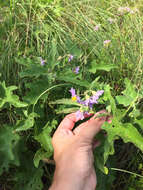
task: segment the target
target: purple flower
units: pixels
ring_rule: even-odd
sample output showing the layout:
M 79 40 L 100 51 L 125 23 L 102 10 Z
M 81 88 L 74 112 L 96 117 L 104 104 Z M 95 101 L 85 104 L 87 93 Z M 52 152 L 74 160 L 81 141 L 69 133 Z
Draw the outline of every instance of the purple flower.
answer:
M 98 104 L 98 101 L 96 101 L 100 98 L 99 97 L 95 95 L 91 97 L 90 103 L 93 104 Z
M 128 7 L 125 7 L 124 9 L 125 11 L 130 12 L 132 10 Z
M 104 92 L 104 90 L 100 90 L 96 92 L 96 96 L 98 96 L 98 97 L 102 95 Z
M 99 98 L 104 92 L 104 90 L 101 90 L 97 91 L 95 95 L 92 96 L 92 103 L 93 103 L 97 104 L 98 102 L 97 101 Z
M 77 74 L 78 74 L 80 69 L 80 67 L 78 66 L 72 71 Z
M 42 59 L 42 57 L 40 57 L 40 63 L 41 61 L 40 65 L 43 66 L 45 65 L 45 60 Z
M 108 46 L 111 41 L 112 40 L 106 40 L 103 42 L 104 46 Z
M 84 118 L 84 112 L 81 112 L 79 109 L 76 113 L 76 119 L 79 120 L 83 120 Z
M 118 9 L 118 13 L 119 11 L 121 16 L 122 15 L 126 13 L 128 13 L 135 14 L 133 13 L 138 12 L 138 9 L 135 9 L 133 10 L 128 7 L 119 7 Z
M 77 97 L 77 103 L 82 104 L 80 105 L 85 105 L 85 101 L 82 101 L 78 95 Z
M 71 62 L 73 60 L 74 56 L 70 54 L 69 57 L 68 62 Z
M 76 119 L 79 120 L 83 120 L 88 114 L 88 116 L 91 115 L 90 113 L 86 111 L 83 112 L 79 110 L 76 112 Z
M 115 22 L 116 20 L 117 19 L 108 18 L 109 23 L 111 24 Z
M 98 31 L 100 27 L 100 23 L 98 26 L 97 24 L 94 28 L 94 31 Z
M 83 108 L 85 110 L 84 108 L 86 108 L 86 110 L 92 110 L 93 106 L 93 105 L 98 103 L 98 101 L 97 101 L 99 98 L 104 92 L 104 90 L 100 90 L 96 92 L 96 94 L 83 101 L 80 97 L 76 95 L 76 92 L 74 88 L 71 88 L 69 92 L 70 92 L 72 96 L 72 100 L 77 102 L 78 103 L 82 105 L 81 108 L 81 109 Z M 78 110 L 76 113 L 77 120 L 78 119 L 82 120 L 84 119 L 84 115 L 90 114 L 87 112 L 89 111 L 84 111 Z
M 77 96 L 77 102 L 81 104 L 82 101 L 81 100 L 79 96 Z
M 74 88 L 71 88 L 69 92 L 71 93 L 72 97 L 76 96 L 76 93 Z
M 95 95 L 92 96 L 88 99 L 84 101 L 84 105 L 89 107 L 91 110 L 94 104 L 98 104 L 98 101 L 97 101 L 99 98 L 104 92 L 104 90 L 101 90 L 97 91 Z
M 76 95 L 75 89 L 73 88 L 71 88 L 69 92 L 70 92 L 72 96 L 72 100 L 75 101 L 77 101 L 79 104 L 80 100 L 80 97 Z
M 122 14 L 126 12 L 130 12 L 131 9 L 128 7 L 120 7 L 118 8 L 118 12 L 120 12 Z
M 98 102 L 95 100 L 99 98 L 93 99 L 93 96 L 88 99 L 84 101 L 84 105 L 90 108 L 91 110 L 93 108 L 93 104 L 97 104 Z

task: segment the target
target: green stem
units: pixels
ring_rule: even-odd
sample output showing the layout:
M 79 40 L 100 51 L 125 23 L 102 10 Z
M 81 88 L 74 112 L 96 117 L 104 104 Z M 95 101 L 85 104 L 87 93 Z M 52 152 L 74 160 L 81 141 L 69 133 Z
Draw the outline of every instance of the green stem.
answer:
M 140 175 L 126 170 L 115 168 L 109 168 L 112 170 L 118 171 L 130 174 L 143 178 L 143 176 Z
M 108 113 L 104 113 L 100 114 L 96 116 L 95 117 L 94 119 L 106 116 L 112 116 Z
M 34 112 L 35 105 L 36 105 L 38 101 L 44 94 L 53 89 L 59 87 L 67 85 L 70 85 L 68 84 L 60 84 L 58 85 L 52 86 L 52 87 L 47 89 L 39 95 L 37 99 L 35 101 L 33 105 L 32 112 Z

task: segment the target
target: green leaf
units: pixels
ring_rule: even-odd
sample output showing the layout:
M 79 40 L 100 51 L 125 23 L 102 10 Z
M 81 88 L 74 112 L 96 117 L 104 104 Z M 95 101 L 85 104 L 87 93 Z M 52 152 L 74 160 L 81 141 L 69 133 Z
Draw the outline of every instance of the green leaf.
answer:
M 53 151 L 53 149 L 51 141 L 51 137 L 49 133 L 49 129 L 47 128 L 46 128 L 41 132 L 43 133 L 41 133 L 37 136 L 35 138 L 41 145 L 42 149 L 43 147 L 48 153 L 49 151 L 49 155 L 52 155 Z
M 20 168 L 19 166 L 15 172 L 14 172 L 15 186 L 12 188 L 15 190 L 21 190 L 19 189 L 26 190 L 42 190 L 43 188 L 43 183 L 41 178 L 42 178 L 44 172 L 42 168 L 41 167 L 37 168 L 34 167 L 33 160 L 33 156 L 32 152 L 26 151 L 21 156 L 21 161 Z
M 136 99 L 138 95 L 136 91 L 135 90 L 134 86 L 129 79 L 126 78 L 125 80 L 125 84 L 126 88 L 123 92 L 124 95 L 127 96 L 131 97 L 132 99 Z
M 0 97 L 0 108 L 1 108 L 3 107 L 5 103 L 9 103 L 9 104 L 14 106 L 15 107 L 25 107 L 28 105 L 24 102 L 19 101 L 19 97 L 18 96 L 13 94 L 13 91 L 17 89 L 17 87 L 15 86 L 6 87 L 5 82 L 1 82 L 3 83 L 0 83 L 0 88 L 2 92 L 1 96 Z
M 117 99 L 118 104 L 122 104 L 126 107 L 130 105 L 132 103 L 133 99 L 131 97 L 121 96 L 116 96 L 116 101 Z
M 40 79 L 42 80 L 35 81 L 31 83 L 27 83 L 26 86 L 27 89 L 29 89 L 26 94 L 27 95 L 23 97 L 23 99 L 26 103 L 27 101 L 29 105 L 34 104 L 34 103 L 40 95 L 42 93 L 47 89 L 48 89 L 49 85 L 49 83 L 48 79 Z M 46 96 L 47 98 L 47 94 L 45 96 L 44 94 L 44 98 Z
M 111 106 L 111 110 L 112 110 L 114 117 L 116 114 L 116 109 L 117 111 L 115 101 L 111 94 L 110 87 L 109 85 L 106 85 L 104 91 L 104 96 L 107 97 L 108 101 L 109 100 Z
M 85 87 L 89 87 L 90 83 L 88 81 L 84 80 L 80 80 L 75 77 L 71 76 L 62 76 L 64 75 L 58 77 L 59 80 L 64 80 L 62 81 L 68 82 L 81 86 Z
M 102 129 L 103 129 L 107 132 L 107 136 L 104 145 L 104 151 L 103 156 L 104 160 L 104 164 L 106 164 L 107 158 L 108 160 L 109 155 L 113 155 L 114 153 L 114 141 L 120 137 L 121 138 L 122 138 L 125 143 L 130 142 L 134 144 L 136 146 L 142 151 L 143 151 L 143 138 L 136 128 L 131 124 L 129 123 L 124 124 L 117 122 L 113 120 L 112 123 L 113 124 L 110 124 L 106 122 L 103 124 Z M 102 170 L 103 172 L 103 169 Z
M 13 133 L 13 130 L 11 126 L 1 126 L 0 129 L 0 176 L 3 172 L 3 170 L 8 170 L 10 164 L 13 164 L 18 166 L 19 165 L 19 161 L 18 156 L 16 150 L 16 148 L 20 138 L 19 137 L 17 134 Z
M 117 99 L 118 104 L 123 104 L 125 107 L 130 106 L 134 107 L 134 104 L 138 97 L 138 95 L 135 90 L 133 84 L 129 81 L 130 80 L 126 78 L 125 81 L 125 83 L 126 89 L 122 92 L 123 96 L 116 96 L 116 101 Z
M 0 84 L 0 99 L 2 99 L 6 97 L 5 89 L 4 88 L 1 82 Z
M 49 102 L 52 104 L 62 104 L 67 105 L 80 106 L 80 104 L 76 102 L 72 101 L 74 100 L 68 99 L 58 99 L 60 100 L 56 100 L 53 102 Z
M 111 135 L 109 136 L 105 139 L 104 146 L 104 152 L 103 156 L 104 160 L 104 164 L 106 164 L 106 162 L 108 159 L 109 155 L 113 155 L 115 151 L 114 148 L 114 141 L 117 137 L 113 135 L 114 136 Z
M 129 113 L 129 116 L 135 118 L 139 117 L 141 114 L 140 110 L 138 108 L 137 110 L 135 106 L 133 110 L 132 111 L 132 112 Z
M 130 142 L 131 142 L 136 146 L 142 151 L 143 151 L 143 138 L 142 136 L 136 128 L 130 123 L 122 124 L 118 122 L 118 124 L 113 127 L 112 126 L 112 125 L 107 123 L 106 121 L 105 123 L 102 127 L 102 129 L 106 130 L 106 131 L 108 135 L 107 134 L 108 142 L 111 144 L 111 148 L 113 142 L 117 137 L 121 137 L 125 143 Z M 108 154 L 112 154 L 112 150 L 111 152 Z
M 15 131 L 17 132 L 24 131 L 25 131 L 33 127 L 34 125 L 34 118 L 38 116 L 36 113 L 31 113 L 26 120 L 19 120 L 17 123 Z
M 136 118 L 135 123 L 137 123 L 143 131 L 143 118 L 139 120 L 137 119 Z
M 131 123 L 126 123 L 128 124 L 124 124 L 120 127 L 119 127 L 118 131 L 119 135 L 124 141 L 125 143 L 130 142 L 131 142 L 136 146 L 142 151 L 143 151 L 143 138 L 142 136 L 139 132 Z
M 56 128 L 57 122 L 58 121 L 54 120 L 51 122 L 52 123 L 48 122 L 43 129 L 43 131 L 39 134 L 35 136 L 35 139 L 40 143 L 42 148 L 44 148 L 44 150 L 48 153 L 49 157 L 48 155 L 49 158 L 53 153 L 53 149 L 51 141 L 51 134 L 52 130 Z
M 100 76 L 98 76 L 98 77 L 94 79 L 91 83 L 89 87 L 90 90 L 92 90 L 96 88 L 97 90 L 98 86 L 100 86 L 102 90 L 102 86 L 105 85 L 103 83 L 99 83 L 98 81 L 100 78 Z
M 80 58 L 81 57 L 83 53 L 82 54 L 82 50 L 81 50 L 77 47 L 75 46 L 70 52 L 72 55 L 78 57 L 76 58 Z
M 34 160 L 34 164 L 36 168 L 38 168 L 40 160 L 42 160 L 46 158 L 48 158 L 52 155 L 50 154 L 49 156 L 48 152 L 45 152 L 45 150 L 41 148 L 42 149 L 40 149 L 35 153 Z
M 101 70 L 109 72 L 110 70 L 118 68 L 117 66 L 113 64 L 109 64 L 103 63 L 97 64 L 96 61 L 93 61 L 91 64 L 91 69 L 89 69 L 89 72 L 94 73 L 96 73 L 97 70 Z
M 24 70 L 25 71 L 20 72 L 20 76 L 21 78 L 28 77 L 38 77 L 42 75 L 47 75 L 48 73 L 47 68 L 43 67 L 39 65 L 31 64 L 29 67 Z

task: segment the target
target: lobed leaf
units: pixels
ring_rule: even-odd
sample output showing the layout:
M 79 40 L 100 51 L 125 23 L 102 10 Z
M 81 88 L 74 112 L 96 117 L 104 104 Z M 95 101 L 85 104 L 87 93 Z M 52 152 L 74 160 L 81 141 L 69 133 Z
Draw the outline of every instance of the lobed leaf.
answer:
M 113 64 L 109 64 L 103 63 L 97 64 L 96 61 L 93 61 L 91 64 L 91 69 L 90 67 L 89 72 L 94 73 L 96 73 L 97 70 L 101 70 L 109 72 L 110 71 L 113 69 L 117 69 L 118 67 L 117 66 Z
M 6 104 L 4 103 L 9 103 L 9 104 L 14 106 L 15 107 L 26 107 L 27 105 L 27 103 L 23 102 L 20 101 L 18 96 L 14 94 L 13 95 L 13 91 L 17 89 L 17 87 L 15 86 L 6 87 L 5 82 L 1 82 L 3 83 L 0 82 L 0 90 L 1 88 L 2 94 L 0 96 L 0 108 L 1 108 Z
M 0 129 L 0 175 L 4 172 L 2 171 L 7 171 L 9 169 L 9 165 L 12 164 L 16 165 L 17 167 L 19 164 L 19 158 L 17 152 L 17 144 L 18 144 L 20 139 L 18 135 L 14 133 L 13 134 L 13 130 L 11 126 L 1 126 Z
M 59 76 L 58 78 L 59 80 L 63 80 L 63 81 L 72 83 L 78 85 L 78 86 L 89 87 L 90 83 L 86 80 L 80 80 L 75 77 L 74 79 L 74 77 L 66 76 Z
M 42 75 L 47 75 L 48 73 L 47 68 L 43 67 L 39 65 L 31 64 L 31 65 L 19 74 L 21 78 L 28 77 L 38 77 Z
M 52 155 L 47 152 L 45 152 L 45 150 L 41 148 L 35 153 L 34 160 L 34 164 L 36 168 L 38 168 L 40 160 L 42 160 L 46 158 L 48 158 Z
M 143 118 L 139 120 L 137 119 L 136 118 L 135 123 L 137 123 L 143 131 Z
M 118 104 L 123 104 L 126 108 L 127 106 L 131 106 L 133 107 L 136 100 L 137 100 L 138 96 L 138 94 L 135 90 L 133 85 L 130 81 L 130 80 L 126 78 L 125 81 L 125 85 L 126 89 L 122 92 L 123 96 L 116 96 L 116 101 L 117 99 Z
M 109 101 L 111 106 L 112 113 L 113 111 L 113 116 L 117 115 L 116 114 L 116 106 L 115 101 L 111 94 L 110 87 L 109 85 L 106 85 L 104 91 L 105 98 L 106 96 Z
M 34 118 L 38 116 L 36 113 L 31 113 L 28 117 L 27 119 L 23 120 L 19 120 L 17 123 L 15 131 L 17 132 L 24 131 L 25 131 L 33 127 L 34 125 Z
M 113 125 L 109 124 L 106 122 L 102 127 L 102 129 L 106 130 L 107 134 L 108 134 L 107 137 L 109 144 L 110 142 L 111 147 L 113 147 L 113 141 L 119 137 L 121 137 L 125 143 L 130 142 L 134 144 L 136 146 L 142 151 L 143 151 L 143 139 L 142 135 L 139 132 L 131 123 L 127 123 L 125 124 L 119 123 L 113 127 L 111 126 Z M 107 154 L 113 154 L 113 151 L 111 151 Z
M 28 92 L 27 90 L 26 96 L 23 97 L 23 100 L 29 104 L 29 105 L 34 104 L 37 99 L 40 95 L 44 91 L 49 87 L 49 83 L 48 79 L 40 79 L 40 80 L 32 82 L 33 83 L 28 83 L 26 84 L 26 88 L 30 90 Z

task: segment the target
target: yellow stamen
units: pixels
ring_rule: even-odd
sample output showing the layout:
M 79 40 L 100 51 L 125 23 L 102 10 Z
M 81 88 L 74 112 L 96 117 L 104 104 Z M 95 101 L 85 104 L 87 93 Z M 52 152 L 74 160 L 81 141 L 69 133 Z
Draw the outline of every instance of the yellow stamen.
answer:
M 72 101 L 76 101 L 77 99 L 76 95 L 75 97 L 74 95 L 72 98 Z

